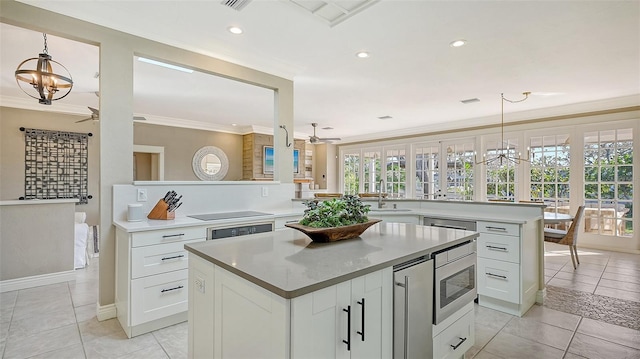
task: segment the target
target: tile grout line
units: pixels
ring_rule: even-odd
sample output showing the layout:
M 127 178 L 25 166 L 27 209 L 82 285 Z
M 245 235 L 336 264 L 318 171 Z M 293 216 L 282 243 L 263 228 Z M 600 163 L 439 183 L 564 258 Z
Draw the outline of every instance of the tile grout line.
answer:
M 583 318 L 581 315 L 580 318 L 576 326 L 575 330 L 574 330 L 567 346 L 562 357 L 565 358 L 568 353 L 569 355 L 569 349 L 572 343 L 580 325 L 583 319 Z

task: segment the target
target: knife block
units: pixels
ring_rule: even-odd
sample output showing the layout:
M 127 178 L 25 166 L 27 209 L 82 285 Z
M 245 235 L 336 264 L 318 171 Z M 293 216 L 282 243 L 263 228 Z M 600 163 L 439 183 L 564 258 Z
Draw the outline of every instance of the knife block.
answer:
M 148 215 L 147 217 L 148 219 L 167 220 L 171 220 L 175 219 L 175 212 L 168 212 L 168 204 L 162 199 L 160 199 Z

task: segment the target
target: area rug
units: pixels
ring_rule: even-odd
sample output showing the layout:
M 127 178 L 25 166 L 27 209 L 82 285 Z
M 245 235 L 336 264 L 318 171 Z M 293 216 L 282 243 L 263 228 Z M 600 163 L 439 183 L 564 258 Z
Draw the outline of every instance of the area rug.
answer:
M 544 306 L 556 310 L 577 315 L 588 318 L 636 330 L 640 330 L 640 302 L 632 301 L 589 293 L 565 288 L 547 285 L 547 295 L 544 302 Z

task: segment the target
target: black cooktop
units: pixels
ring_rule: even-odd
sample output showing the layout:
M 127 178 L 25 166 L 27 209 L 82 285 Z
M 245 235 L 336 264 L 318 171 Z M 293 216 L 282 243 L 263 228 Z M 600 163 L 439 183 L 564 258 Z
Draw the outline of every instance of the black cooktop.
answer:
M 257 216 L 267 216 L 273 214 L 254 211 L 239 211 L 237 212 L 226 212 L 203 214 L 189 215 L 189 217 L 205 221 L 209 221 L 216 220 L 237 218 Z

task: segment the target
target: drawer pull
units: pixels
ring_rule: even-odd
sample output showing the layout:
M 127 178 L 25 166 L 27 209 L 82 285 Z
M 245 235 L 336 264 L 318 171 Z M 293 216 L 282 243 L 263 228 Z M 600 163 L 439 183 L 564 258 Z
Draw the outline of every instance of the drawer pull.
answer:
M 178 233 L 180 234 L 164 235 L 163 234 L 162 238 L 166 238 L 177 237 L 184 236 L 184 233 Z
M 184 286 L 180 285 L 179 286 L 172 288 L 167 289 L 163 289 L 162 288 L 161 293 L 163 293 L 176 290 L 184 288 Z
M 488 231 L 493 231 L 506 232 L 507 230 L 506 228 L 502 227 L 485 226 Z
M 453 349 L 454 350 L 455 350 L 467 340 L 466 336 L 465 338 L 460 338 L 459 337 L 460 341 L 458 344 L 454 345 L 450 345 Z
M 485 247 L 491 250 L 495 250 L 506 251 L 509 250 L 505 247 L 500 247 L 488 245 Z
M 362 331 L 357 331 L 356 333 L 362 336 L 362 341 L 365 341 L 365 299 L 363 296 L 362 301 L 357 301 L 357 305 L 358 304 L 362 306 L 361 317 L 361 325 Z
M 485 274 L 488 276 L 504 279 L 507 279 L 507 276 L 499 275 L 488 272 Z
M 168 260 L 180 258 L 184 257 L 184 255 L 177 255 L 175 256 L 167 257 L 163 257 L 161 260 L 163 261 Z
M 343 307 L 343 311 L 347 313 L 347 340 L 343 340 L 343 343 L 347 345 L 347 351 L 350 351 L 351 343 L 351 307 L 349 304 L 346 309 L 344 308 Z

